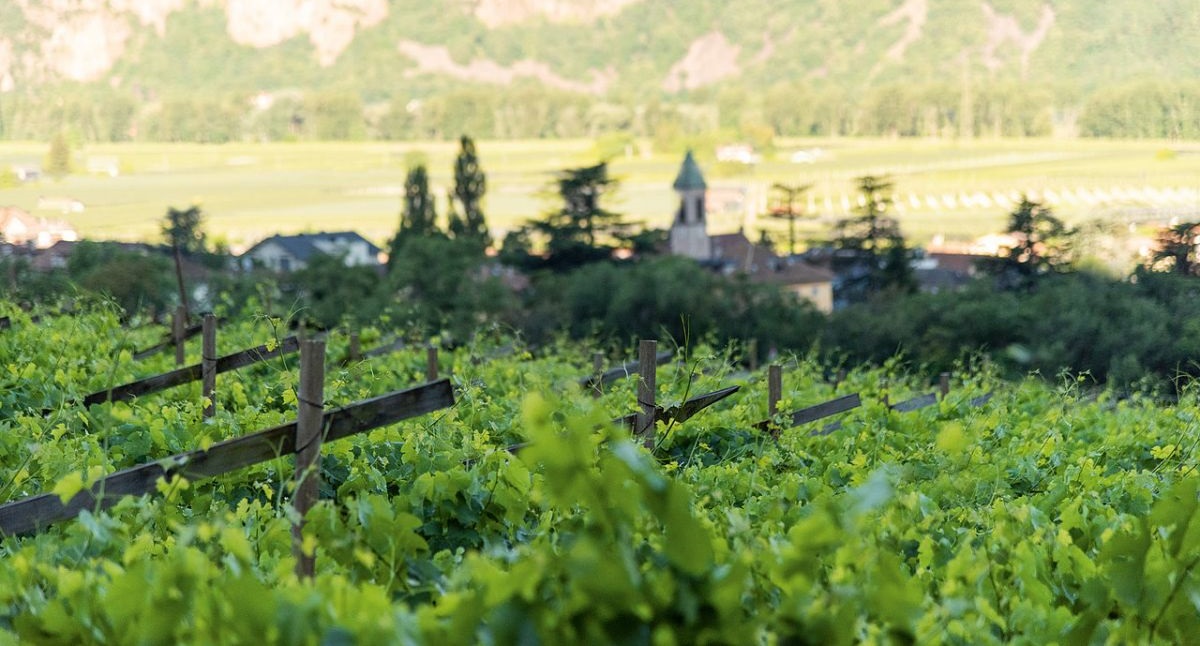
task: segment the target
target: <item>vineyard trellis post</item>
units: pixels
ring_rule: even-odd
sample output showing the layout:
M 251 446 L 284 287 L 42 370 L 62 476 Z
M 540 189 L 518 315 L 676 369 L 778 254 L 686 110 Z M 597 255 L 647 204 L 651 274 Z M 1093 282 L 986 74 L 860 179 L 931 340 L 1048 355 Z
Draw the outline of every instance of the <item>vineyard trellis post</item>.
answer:
M 182 366 L 185 362 L 185 347 L 187 319 L 187 307 L 180 305 L 176 307 L 172 322 L 172 332 L 175 345 L 175 361 L 177 366 Z
M 348 361 L 354 363 L 361 360 L 361 353 L 360 336 L 358 332 L 352 332 L 349 338 Z
M 438 365 L 438 349 L 436 345 L 431 344 L 426 347 L 426 381 L 430 382 L 437 381 L 439 372 Z
M 940 394 L 943 399 L 950 393 L 950 372 L 942 372 L 939 376 L 939 390 Z
M 216 317 L 211 313 L 206 313 L 203 318 L 201 363 L 202 371 L 202 396 L 205 401 L 203 415 L 206 419 L 214 417 L 216 408 L 215 396 L 217 367 L 216 329 L 217 325 Z
M 592 354 L 593 372 L 593 387 L 592 392 L 593 398 L 598 398 L 602 396 L 603 390 L 602 376 L 604 372 L 604 353 L 597 351 Z
M 778 404 L 782 397 L 782 367 L 777 364 L 771 364 L 768 369 L 768 417 L 773 418 L 776 414 L 778 410 Z
M 638 401 L 640 409 L 636 419 L 635 436 L 643 440 L 644 445 L 648 448 L 653 448 L 655 441 L 656 395 L 657 342 L 656 340 L 641 340 L 639 344 L 639 360 L 640 378 L 638 384 Z
M 305 552 L 302 535 L 305 516 L 318 500 L 320 476 L 319 466 L 324 414 L 323 390 L 324 374 L 325 342 L 321 340 L 307 340 L 300 347 L 300 375 L 297 399 L 298 412 L 297 417 L 293 504 L 297 517 L 292 526 L 293 550 L 296 560 L 296 575 L 301 578 L 312 578 L 315 570 L 315 555 Z

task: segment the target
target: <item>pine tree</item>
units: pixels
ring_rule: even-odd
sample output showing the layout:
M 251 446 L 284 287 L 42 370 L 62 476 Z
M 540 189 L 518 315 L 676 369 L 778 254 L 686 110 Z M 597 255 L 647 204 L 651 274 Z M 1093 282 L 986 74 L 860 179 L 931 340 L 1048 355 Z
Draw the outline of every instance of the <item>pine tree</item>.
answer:
M 486 176 L 480 167 L 474 143 L 469 137 L 464 135 L 460 140 L 460 151 L 455 162 L 455 179 L 454 194 L 462 209 L 461 231 L 451 231 L 457 236 L 472 237 L 488 241 L 489 234 L 481 203 L 486 190 Z
M 51 142 L 45 163 L 47 173 L 57 178 L 70 174 L 71 170 L 71 151 L 65 135 L 60 132 L 54 138 Z
M 428 177 L 426 169 L 422 164 L 410 169 L 406 179 L 404 209 L 400 229 L 400 234 L 422 236 L 437 233 L 435 204 L 429 190 Z
M 424 165 L 417 165 L 409 170 L 405 183 L 404 204 L 399 229 L 389 244 L 389 255 L 388 266 L 389 270 L 393 267 L 407 240 L 434 235 L 442 235 L 436 224 L 436 211 L 433 198 L 430 194 L 427 171 Z
M 1009 216 L 1009 223 L 1006 231 L 1014 238 L 1015 243 L 1005 254 L 980 264 L 983 270 L 996 276 L 1001 288 L 1032 288 L 1037 278 L 1042 275 L 1061 271 L 1069 265 L 1071 260 L 1070 243 L 1074 233 L 1057 218 L 1049 207 L 1023 196 L 1021 201 Z
M 871 293 L 886 290 L 912 293 L 916 288 L 916 281 L 910 266 L 910 254 L 898 222 L 887 214 L 894 203 L 891 192 L 894 184 L 886 177 L 864 176 L 857 179 L 862 204 L 856 208 L 857 217 L 839 222 L 837 235 L 834 244 L 845 253 L 835 258 L 838 272 L 848 276 L 844 288 L 849 294 L 850 300 L 861 300 Z
M 558 210 L 548 214 L 544 220 L 534 222 L 531 226 L 547 238 L 548 264 L 551 268 L 566 269 L 611 256 L 614 248 L 607 239 L 620 240 L 628 226 L 619 215 L 600 206 L 600 198 L 616 187 L 616 181 L 608 176 L 606 162 L 591 166 L 561 171 L 556 181 L 557 191 L 564 205 Z

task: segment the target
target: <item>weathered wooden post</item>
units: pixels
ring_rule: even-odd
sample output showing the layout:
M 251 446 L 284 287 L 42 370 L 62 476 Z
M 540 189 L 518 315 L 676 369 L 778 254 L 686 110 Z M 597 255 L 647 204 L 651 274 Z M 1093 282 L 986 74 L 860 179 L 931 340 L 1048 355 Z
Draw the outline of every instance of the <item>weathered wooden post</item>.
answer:
M 438 348 L 434 345 L 430 344 L 426 349 L 426 382 L 432 382 L 438 380 Z
M 639 344 L 639 365 L 640 377 L 638 385 L 638 401 L 640 409 L 636 417 L 635 437 L 641 438 L 645 447 L 649 449 L 654 449 L 655 441 L 656 395 L 656 348 L 657 342 L 653 340 L 641 340 Z
M 320 476 L 319 463 L 323 425 L 323 391 L 325 344 L 324 340 L 308 340 L 301 345 L 300 376 L 298 395 L 298 411 L 295 444 L 296 449 L 295 460 L 293 506 L 297 514 L 297 519 L 292 527 L 293 551 L 296 561 L 296 575 L 301 578 L 312 578 L 315 570 L 315 556 L 304 552 L 302 534 L 305 516 L 318 500 Z
M 175 361 L 177 366 L 182 366 L 185 361 L 185 339 L 187 322 L 187 308 L 182 305 L 178 305 L 175 311 L 172 322 L 172 335 L 175 346 Z
M 777 364 L 771 364 L 768 369 L 768 417 L 772 418 L 776 415 L 779 401 L 782 397 L 782 368 Z
M 758 340 L 755 338 L 751 338 L 748 343 L 747 354 L 748 354 L 747 361 L 748 368 L 750 372 L 755 372 L 758 367 Z
M 950 388 L 950 372 L 942 372 L 939 376 L 939 389 L 941 396 L 944 399 L 949 394 Z
M 357 362 L 361 360 L 361 352 L 360 337 L 358 332 L 352 332 L 350 335 L 349 340 L 348 361 L 352 363 Z
M 604 370 L 604 354 L 598 351 L 593 353 L 592 357 L 593 377 L 593 385 L 592 392 L 593 398 L 598 398 L 602 396 L 603 390 L 602 377 Z
M 181 305 L 184 311 L 184 317 L 186 318 L 190 308 L 184 281 L 182 265 L 181 253 L 177 243 L 172 243 L 173 250 L 174 264 L 178 290 Z
M 215 394 L 217 366 L 216 330 L 217 324 L 216 317 L 211 313 L 206 313 L 203 318 L 202 325 L 202 348 L 201 357 L 202 379 L 202 395 L 206 402 L 203 413 L 204 418 L 212 418 L 215 414 Z

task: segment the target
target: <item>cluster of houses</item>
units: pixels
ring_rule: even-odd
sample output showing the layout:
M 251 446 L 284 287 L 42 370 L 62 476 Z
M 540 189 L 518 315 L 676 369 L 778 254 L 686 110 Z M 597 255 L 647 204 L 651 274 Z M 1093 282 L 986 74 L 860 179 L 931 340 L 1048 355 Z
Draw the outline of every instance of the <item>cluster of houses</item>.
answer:
M 810 302 L 823 313 L 834 310 L 839 276 L 811 256 L 780 255 L 767 243 L 750 241 L 741 230 L 733 233 L 711 234 L 708 229 L 708 205 L 728 197 L 721 190 L 710 188 L 690 151 L 685 157 L 673 185 L 679 196 L 679 206 L 669 231 L 668 253 L 693 259 L 702 266 L 726 275 L 742 275 L 752 282 L 774 285 Z M 386 253 L 354 231 L 272 235 L 248 249 L 235 260 L 238 269 L 262 268 L 277 272 L 292 272 L 306 267 L 313 257 L 321 254 L 339 256 L 347 266 L 382 266 L 386 261 Z M 79 237 L 66 222 L 35 217 L 15 207 L 0 207 L 0 256 L 22 254 L 30 257 L 34 268 L 46 270 L 64 267 Z M 971 279 L 977 255 L 956 250 L 928 253 L 913 266 L 923 288 L 932 291 L 957 288 Z M 131 248 L 147 251 L 152 247 L 130 244 Z

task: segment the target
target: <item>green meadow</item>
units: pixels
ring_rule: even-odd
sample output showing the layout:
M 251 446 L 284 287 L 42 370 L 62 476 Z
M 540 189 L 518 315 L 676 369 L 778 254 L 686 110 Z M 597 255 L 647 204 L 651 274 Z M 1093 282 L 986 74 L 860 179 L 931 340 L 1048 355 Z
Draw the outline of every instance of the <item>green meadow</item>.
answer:
M 895 182 L 896 212 L 907 235 L 920 244 L 940 235 L 952 240 L 965 240 L 1002 229 L 1010 201 L 1024 192 L 1046 201 L 1068 222 L 1098 219 L 1144 223 L 1194 214 L 1200 207 L 1200 144 L 1157 141 L 1052 140 L 1048 139 L 996 140 L 803 139 L 781 141 L 755 165 L 716 161 L 711 154 L 698 158 L 715 195 L 710 201 L 712 231 L 780 229 L 780 225 L 763 217 L 772 183 L 813 185 L 800 206 L 811 217 L 801 226 L 805 236 L 818 236 L 855 206 L 854 178 L 866 174 L 889 174 Z M 239 248 L 275 233 L 354 229 L 378 243 L 386 241 L 398 224 L 405 172 L 413 162 L 428 165 L 434 190 L 442 197 L 450 187 L 457 142 L 202 144 L 94 144 L 75 149 L 73 175 L 0 189 L 0 203 L 71 222 L 86 239 L 154 240 L 167 206 L 202 205 L 209 235 Z M 599 151 L 592 140 L 479 141 L 480 160 L 488 177 L 487 214 L 497 235 L 554 207 L 551 185 L 556 170 L 599 162 Z M 651 226 L 668 226 L 677 201 L 670 186 L 682 155 L 651 153 L 649 143 L 640 143 L 611 158 L 611 171 L 621 183 L 607 207 Z M 0 143 L 0 168 L 44 163 L 45 143 Z M 44 207 L 46 198 L 71 198 L 85 205 L 82 213 Z M 120 170 L 115 177 L 98 171 L 109 164 Z

